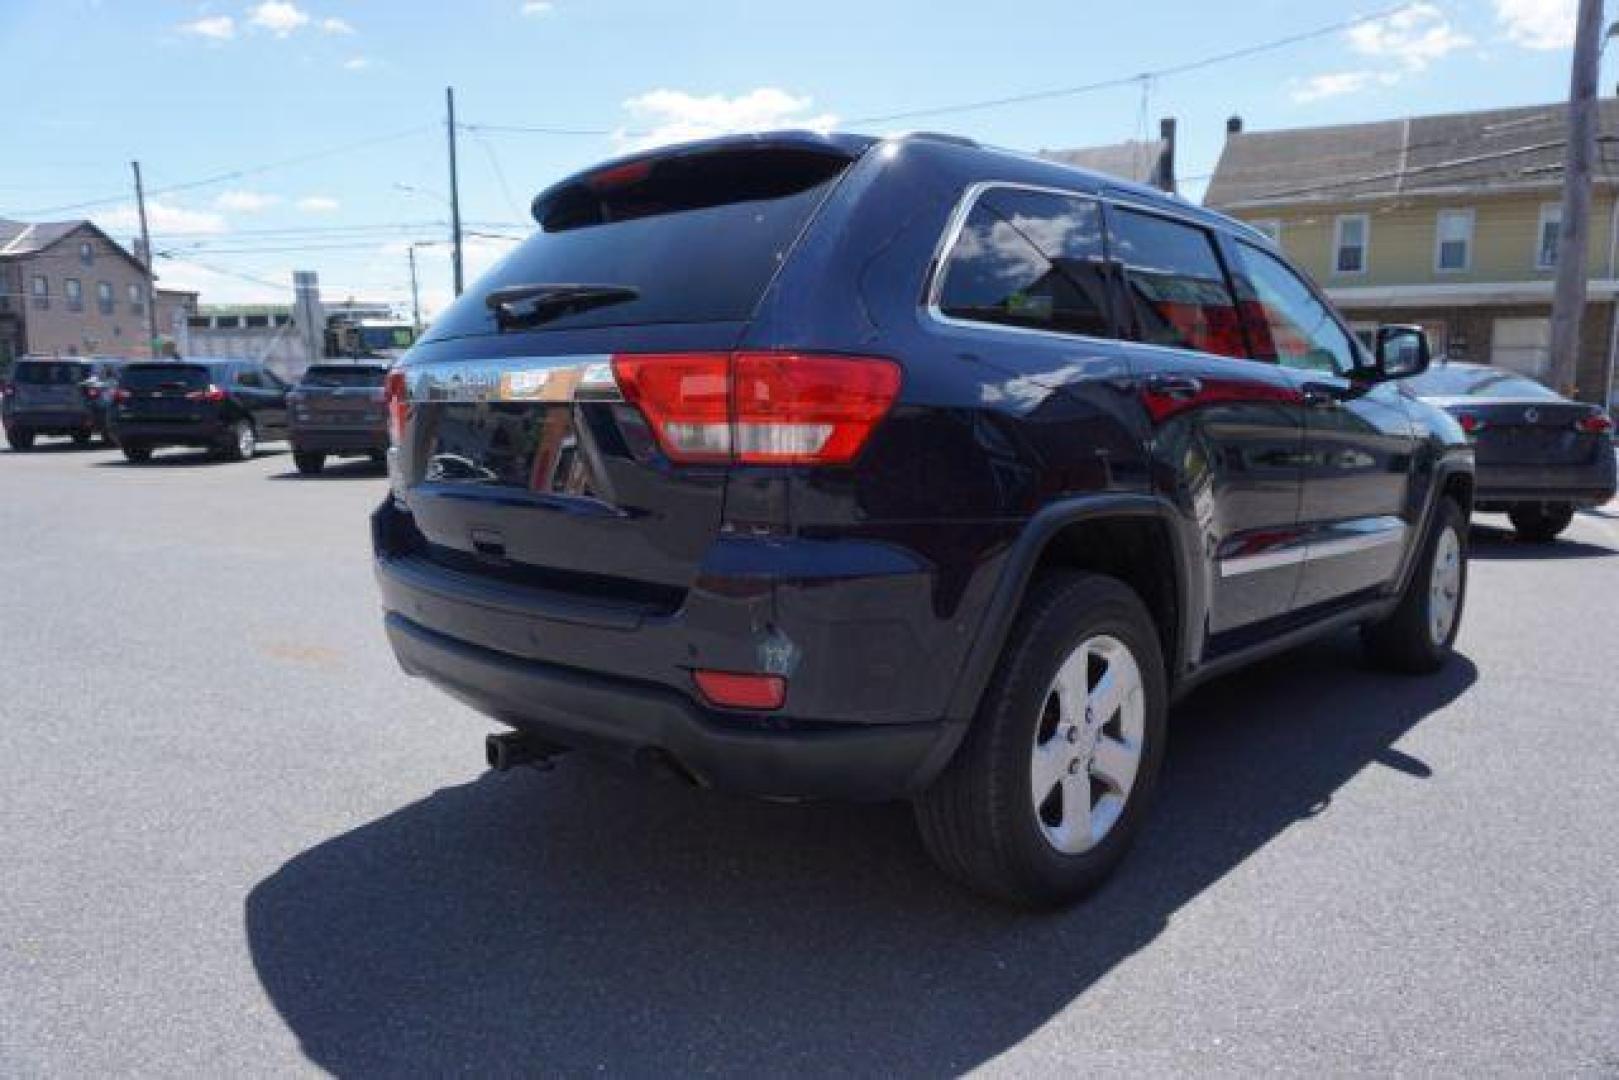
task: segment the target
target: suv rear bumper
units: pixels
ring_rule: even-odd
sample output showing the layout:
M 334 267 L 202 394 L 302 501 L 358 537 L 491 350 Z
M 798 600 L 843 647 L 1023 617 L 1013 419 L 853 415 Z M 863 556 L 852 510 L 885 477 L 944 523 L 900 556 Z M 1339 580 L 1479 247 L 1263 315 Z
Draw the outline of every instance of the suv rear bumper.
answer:
M 445 568 L 424 553 L 409 516 L 386 503 L 372 518 L 377 573 L 391 646 L 405 672 L 428 680 L 480 712 L 547 741 L 640 763 L 671 764 L 703 785 L 748 795 L 876 800 L 902 797 L 921 790 L 943 766 L 963 727 L 941 720 L 950 681 L 926 668 L 934 662 L 959 663 L 942 641 L 932 650 L 890 618 L 862 619 L 862 609 L 932 608 L 928 574 L 850 575 L 846 566 L 812 590 L 814 604 L 788 599 L 759 577 L 720 577 L 715 571 L 716 555 L 705 566 L 704 585 L 689 592 L 678 611 L 654 613 L 569 594 L 550 593 Z M 711 707 L 695 690 L 693 668 L 740 672 L 789 671 L 787 705 L 779 712 L 762 713 Z M 769 647 L 784 648 L 790 659 L 776 669 L 760 656 Z
M 1482 465 L 1477 468 L 1474 502 L 1479 509 L 1491 510 L 1522 502 L 1547 502 L 1570 503 L 1581 508 L 1600 506 L 1613 498 L 1616 492 L 1616 460 L 1613 450 L 1605 448 L 1591 463 L 1571 465 L 1519 466 Z
M 664 687 L 578 671 L 511 656 L 443 635 L 390 611 L 385 626 L 396 657 L 407 674 L 425 678 L 474 709 L 549 742 L 614 758 L 639 766 L 670 768 L 704 786 L 754 796 L 874 800 L 894 798 L 914 791 L 918 772 L 931 757 L 945 730 L 943 722 L 774 728 L 769 721 L 725 718 Z
M 289 438 L 293 451 L 339 454 L 384 453 L 390 445 L 386 428 L 323 427 L 309 424 L 295 424 L 290 430 Z
M 7 431 L 26 431 L 44 435 L 59 434 L 70 434 L 95 431 L 97 424 L 97 417 L 87 409 L 12 409 L 3 416 L 3 425 Z
M 114 420 L 109 428 L 121 444 L 213 447 L 230 439 L 230 430 L 219 420 L 209 419 L 195 422 L 133 422 Z

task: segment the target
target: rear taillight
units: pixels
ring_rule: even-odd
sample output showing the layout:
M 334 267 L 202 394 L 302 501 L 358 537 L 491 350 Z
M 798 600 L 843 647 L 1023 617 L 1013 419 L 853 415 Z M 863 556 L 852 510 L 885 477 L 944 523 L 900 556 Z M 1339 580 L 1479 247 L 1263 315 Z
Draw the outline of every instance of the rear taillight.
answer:
M 680 463 L 731 462 L 760 465 L 834 465 L 852 462 L 894 402 L 901 384 L 900 367 L 887 359 L 784 352 L 629 354 L 613 356 L 612 368 L 625 399 L 642 410 L 667 456 Z
M 0 387 L 0 396 L 11 397 L 15 395 L 16 389 L 14 385 L 8 383 Z
M 386 374 L 383 391 L 388 415 L 388 428 L 390 440 L 395 447 L 400 446 L 403 440 L 408 405 L 406 379 L 403 370 L 393 369 Z
M 1473 435 L 1483 430 L 1486 426 L 1484 421 L 1475 414 L 1465 412 L 1457 415 L 1457 421 L 1466 434 Z
M 126 402 L 132 397 L 131 393 L 128 389 L 118 388 L 113 392 L 112 397 L 114 401 L 119 403 Z
M 101 395 L 101 389 L 94 386 L 84 387 L 84 392 L 87 400 L 94 401 L 99 400 Z
M 1613 419 L 1605 413 L 1594 413 L 1578 420 L 1575 426 L 1579 431 L 1590 434 L 1607 434 L 1613 432 L 1615 425 Z
M 211 384 L 204 390 L 189 391 L 185 396 L 187 400 L 214 403 L 225 401 L 227 395 L 224 390 L 216 385 Z

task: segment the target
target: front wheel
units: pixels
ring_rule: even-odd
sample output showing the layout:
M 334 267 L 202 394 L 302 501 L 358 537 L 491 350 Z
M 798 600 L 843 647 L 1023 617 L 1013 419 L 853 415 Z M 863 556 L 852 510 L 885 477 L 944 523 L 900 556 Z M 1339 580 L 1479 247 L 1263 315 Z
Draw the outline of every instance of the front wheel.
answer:
M 295 451 L 293 455 L 295 464 L 299 473 L 305 475 L 314 475 L 320 473 L 324 466 L 326 454 L 320 452 L 308 451 Z
M 7 434 L 7 438 L 12 448 L 17 451 L 27 451 L 33 448 L 35 440 L 35 434 L 31 431 L 16 430 Z
M 254 457 L 257 445 L 255 428 L 250 420 L 243 418 L 235 421 L 230 430 L 227 444 L 224 449 L 227 457 L 236 461 L 247 461 Z
M 1118 581 L 1099 575 L 1064 571 L 1037 578 L 963 744 L 937 781 L 916 800 L 915 812 L 924 843 L 941 869 L 976 891 L 1025 907 L 1051 907 L 1073 902 L 1102 882 L 1125 854 L 1143 822 L 1156 785 L 1166 738 L 1167 689 L 1162 653 L 1153 620 L 1135 593 Z
M 75 432 L 72 436 L 72 441 L 75 447 L 80 448 L 88 447 L 91 443 L 92 439 L 92 433 L 88 432 Z
M 1508 515 L 1519 537 L 1527 542 L 1542 543 L 1551 542 L 1569 526 L 1576 510 L 1572 504 L 1521 503 L 1510 507 Z
M 1461 508 L 1451 499 L 1443 498 L 1399 606 L 1380 622 L 1367 624 L 1362 629 L 1363 641 L 1372 658 L 1383 667 L 1413 675 L 1435 672 L 1449 659 L 1459 627 L 1465 600 L 1467 577 L 1467 522 Z

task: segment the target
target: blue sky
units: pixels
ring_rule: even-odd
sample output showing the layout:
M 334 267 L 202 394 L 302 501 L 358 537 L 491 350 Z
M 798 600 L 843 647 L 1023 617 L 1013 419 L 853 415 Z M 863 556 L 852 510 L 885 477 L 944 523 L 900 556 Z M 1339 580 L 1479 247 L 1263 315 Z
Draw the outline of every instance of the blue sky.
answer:
M 553 135 L 476 129 L 461 136 L 463 214 L 475 230 L 468 267 L 488 266 L 524 230 L 529 196 L 564 173 L 642 143 L 737 128 L 848 125 L 851 120 L 1126 77 L 1305 32 L 1395 5 L 1260 0 L 1231 4 L 1178 0 L 1123 4 L 1048 0 L 971 4 L 889 0 L 795 2 L 604 0 L 208 0 L 3 0 L 0 22 L 10 86 L 29 88 L 6 112 L 10 152 L 0 173 L 0 215 L 28 219 L 91 216 L 123 241 L 134 234 L 128 161 L 141 159 L 151 199 L 162 283 L 201 288 L 204 301 L 285 300 L 292 268 L 319 270 L 328 295 L 408 297 L 407 244 L 418 242 L 425 308 L 436 309 L 450 294 L 446 231 L 443 87 L 454 84 L 464 124 L 582 129 L 603 134 Z M 1180 171 L 1195 199 L 1218 156 L 1227 115 L 1240 114 L 1256 130 L 1553 101 L 1565 95 L 1575 0 L 1423 1 L 1378 21 L 1239 61 L 1105 91 L 905 121 L 853 125 L 877 133 L 915 128 L 949 131 L 1024 150 L 1094 145 L 1133 138 L 1168 114 L 1181 122 Z M 1619 68 L 1609 60 L 1602 85 L 1610 91 Z

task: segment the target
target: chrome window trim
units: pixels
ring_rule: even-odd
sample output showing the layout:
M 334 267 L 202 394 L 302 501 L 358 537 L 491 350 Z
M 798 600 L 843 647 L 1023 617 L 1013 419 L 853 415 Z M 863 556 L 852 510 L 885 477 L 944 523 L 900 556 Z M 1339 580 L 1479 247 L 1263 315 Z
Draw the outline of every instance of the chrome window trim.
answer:
M 406 400 L 411 403 L 557 403 L 573 401 L 623 401 L 608 354 L 578 354 L 553 356 L 519 356 L 485 360 L 467 359 L 428 362 L 399 368 L 406 383 Z
M 1368 551 L 1391 544 L 1404 542 L 1410 531 L 1406 523 L 1397 517 L 1385 516 L 1338 524 L 1324 531 L 1348 533 L 1328 539 L 1308 539 L 1295 545 L 1276 550 L 1220 559 L 1220 576 L 1224 578 Z

